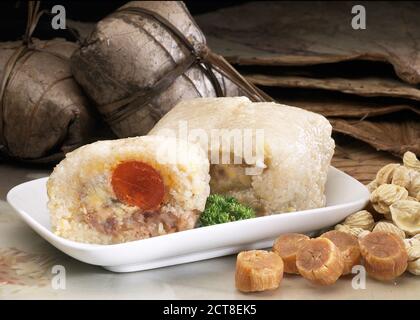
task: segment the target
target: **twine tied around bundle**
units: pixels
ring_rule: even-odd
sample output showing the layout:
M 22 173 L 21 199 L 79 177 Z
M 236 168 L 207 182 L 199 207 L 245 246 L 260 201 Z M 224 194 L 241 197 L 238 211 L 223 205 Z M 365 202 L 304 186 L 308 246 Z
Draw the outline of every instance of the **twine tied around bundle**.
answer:
M 5 64 L 2 77 L 0 81 L 0 157 L 7 158 L 12 157 L 9 153 L 7 139 L 4 138 L 5 126 L 4 97 L 5 93 L 11 79 L 13 72 L 21 58 L 32 52 L 42 52 L 50 54 L 60 59 L 68 60 L 67 56 L 62 55 L 57 52 L 53 52 L 45 48 L 37 47 L 32 40 L 32 36 L 42 15 L 50 13 L 46 10 L 40 10 L 41 1 L 28 1 L 28 10 L 26 28 L 21 44 L 17 46 L 15 50 Z M 36 160 L 36 162 L 46 162 L 46 163 L 57 160 L 63 157 L 63 154 L 56 154 L 51 156 L 47 156 L 40 160 Z M 25 159 L 18 159 L 27 162 L 32 162 L 31 160 Z
M 130 116 L 140 108 L 148 104 L 159 94 L 168 88 L 180 76 L 190 69 L 194 65 L 200 68 L 210 81 L 215 91 L 217 97 L 222 97 L 226 96 L 214 72 L 214 70 L 229 79 L 235 84 L 254 102 L 270 101 L 274 101 L 272 98 L 249 82 L 239 73 L 221 56 L 213 52 L 204 44 L 199 45 L 196 49 L 180 30 L 164 17 L 156 12 L 145 8 L 135 7 L 126 7 L 116 11 L 110 16 L 127 13 L 154 19 L 161 25 L 189 51 L 189 55 L 179 64 L 175 68 L 168 72 L 152 86 L 139 91 L 126 98 L 101 106 L 105 120 L 110 124 L 116 123 Z

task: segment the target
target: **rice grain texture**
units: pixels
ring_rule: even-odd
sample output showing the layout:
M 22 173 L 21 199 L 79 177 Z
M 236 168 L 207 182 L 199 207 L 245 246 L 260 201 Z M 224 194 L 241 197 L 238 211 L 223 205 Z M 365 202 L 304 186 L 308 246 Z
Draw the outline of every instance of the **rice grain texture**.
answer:
M 174 136 L 199 143 L 208 154 L 210 160 L 211 192 L 231 195 L 251 206 L 261 215 L 265 215 L 323 207 L 326 202 L 324 193 L 328 170 L 334 150 L 334 141 L 331 137 L 332 127 L 325 117 L 299 108 L 273 103 L 252 103 L 247 97 L 236 97 L 232 98 L 200 98 L 181 102 L 165 115 L 148 134 L 157 135 Z M 242 154 L 235 151 L 235 143 L 232 137 L 235 132 L 242 134 L 242 147 L 247 143 L 251 146 L 253 157 L 247 157 L 244 146 Z M 223 163 L 223 154 L 237 161 L 229 164 Z M 264 138 L 262 143 L 258 143 L 258 130 L 262 130 Z M 257 169 L 258 174 L 248 175 L 245 169 Z M 220 143 L 213 144 L 216 131 L 220 137 Z M 202 139 L 203 133 L 209 139 Z M 258 158 L 258 151 L 264 156 Z
M 65 159 L 55 168 L 48 181 L 47 186 L 49 200 L 48 205 L 51 215 L 51 222 L 53 230 L 57 235 L 74 241 L 101 244 L 110 244 L 142 239 L 194 228 L 199 215 L 204 209 L 209 192 L 209 164 L 206 156 L 199 146 L 172 138 L 146 136 L 108 141 L 100 141 L 82 147 L 66 155 Z M 111 182 L 113 173 L 118 165 L 131 161 L 136 161 L 154 168 L 162 177 L 165 193 L 162 203 L 156 210 L 143 210 L 138 207 L 124 203 L 116 196 Z

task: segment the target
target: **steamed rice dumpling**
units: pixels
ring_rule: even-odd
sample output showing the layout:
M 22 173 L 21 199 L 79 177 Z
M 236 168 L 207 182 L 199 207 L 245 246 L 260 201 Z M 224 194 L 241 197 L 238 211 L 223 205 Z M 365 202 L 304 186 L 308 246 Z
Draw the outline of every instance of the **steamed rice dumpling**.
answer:
M 51 213 L 51 221 L 54 232 L 59 236 L 76 241 L 101 244 L 110 244 L 148 238 L 194 228 L 200 213 L 204 210 L 209 191 L 209 164 L 205 152 L 197 145 L 173 138 L 145 136 L 118 140 L 100 141 L 82 147 L 66 155 L 66 157 L 54 170 L 48 181 L 47 187 L 49 199 L 48 206 Z
M 294 107 L 272 103 L 252 103 L 247 97 L 237 97 L 233 98 L 201 98 L 180 102 L 160 120 L 149 134 L 154 135 L 173 136 L 193 142 L 197 142 L 207 151 L 210 160 L 211 192 L 233 196 L 243 203 L 250 205 L 260 214 L 269 214 L 296 211 L 321 207 L 325 205 L 325 185 L 329 166 L 334 150 L 334 141 L 331 137 L 332 128 L 327 119 L 318 114 Z
M 174 105 L 182 100 L 200 97 L 216 97 L 215 81 L 219 83 L 223 96 L 236 96 L 240 94 L 238 87 L 214 69 L 204 65 L 196 55 L 206 54 L 205 37 L 190 15 L 185 5 L 179 1 L 134 1 L 128 3 L 110 15 L 98 22 L 94 30 L 85 43 L 72 57 L 72 70 L 76 79 L 96 105 L 117 136 L 124 137 L 146 134 L 162 116 L 170 110 Z M 209 71 L 213 71 L 213 76 L 209 75 Z
M 56 155 L 60 156 L 102 134 L 103 126 L 95 117 L 95 113 L 90 109 L 88 101 L 71 75 L 69 58 L 78 44 L 58 39 L 48 41 L 34 40 L 35 50 L 28 50 L 17 61 L 9 74 L 6 69 L 10 67 L 10 60 L 18 48 L 22 46 L 21 42 L 9 42 L 0 44 L 0 78 L 6 77 L 6 82 L 0 105 L 0 144 L 5 155 L 16 158 L 35 161 L 48 158 Z

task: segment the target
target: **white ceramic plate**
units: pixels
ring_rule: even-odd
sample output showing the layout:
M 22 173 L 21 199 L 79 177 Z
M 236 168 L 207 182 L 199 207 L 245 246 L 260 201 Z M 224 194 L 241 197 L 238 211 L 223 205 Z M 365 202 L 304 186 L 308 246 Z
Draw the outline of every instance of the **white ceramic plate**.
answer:
M 332 167 L 329 171 L 326 189 L 327 206 L 323 208 L 268 216 L 195 229 L 147 239 L 112 245 L 97 245 L 80 243 L 64 239 L 52 233 L 47 206 L 46 178 L 39 179 L 20 184 L 9 191 L 6 199 L 24 221 L 40 235 L 58 249 L 76 259 L 90 264 L 102 266 L 107 269 L 116 272 L 126 272 L 143 270 L 207 259 L 236 253 L 245 249 L 266 248 L 272 246 L 273 241 L 280 233 L 293 232 L 306 233 L 336 224 L 348 215 L 361 209 L 367 204 L 369 193 L 365 186 L 353 178 Z

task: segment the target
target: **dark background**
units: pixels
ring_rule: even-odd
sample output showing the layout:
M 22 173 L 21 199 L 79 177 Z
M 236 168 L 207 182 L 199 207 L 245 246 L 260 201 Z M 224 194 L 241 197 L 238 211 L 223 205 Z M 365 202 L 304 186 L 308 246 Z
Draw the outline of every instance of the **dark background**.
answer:
M 41 9 L 48 9 L 49 12 L 54 5 L 63 5 L 66 9 L 66 14 L 67 18 L 78 21 L 93 22 L 99 20 L 119 7 L 129 1 L 98 1 L 41 1 Z M 18 40 L 23 35 L 26 25 L 27 1 L 0 1 L 0 41 Z M 219 8 L 240 4 L 248 1 L 206 1 L 196 0 L 194 1 L 184 1 L 190 11 L 193 15 L 216 10 Z M 46 39 L 57 37 L 63 37 L 69 40 L 75 40 L 72 34 L 67 31 L 55 30 L 51 29 L 51 17 L 43 16 L 40 21 L 34 34 L 35 37 Z

